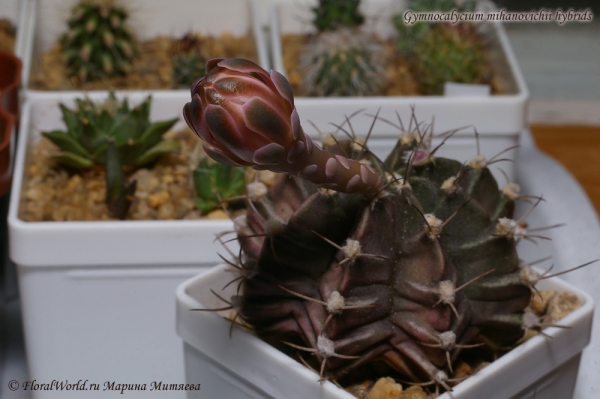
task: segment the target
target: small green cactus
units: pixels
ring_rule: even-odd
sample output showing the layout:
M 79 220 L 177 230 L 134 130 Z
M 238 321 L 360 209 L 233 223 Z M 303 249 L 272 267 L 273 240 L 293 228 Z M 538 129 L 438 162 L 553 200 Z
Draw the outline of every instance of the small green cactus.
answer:
M 397 44 L 400 51 L 412 61 L 414 73 L 419 79 L 423 93 L 433 95 L 443 94 L 443 90 L 445 82 L 468 83 L 488 83 L 490 78 L 489 65 L 487 58 L 487 48 L 484 37 L 480 34 L 472 23 L 462 22 L 454 24 L 448 23 L 438 23 L 418 22 L 409 25 L 405 23 L 404 14 L 398 14 L 392 19 L 398 33 L 398 40 Z M 478 0 L 410 0 L 405 8 L 415 13 L 424 12 L 438 12 L 447 13 L 454 10 L 458 13 L 475 12 Z
M 305 95 L 312 96 L 364 96 L 381 94 L 385 80 L 384 72 L 378 61 L 382 47 L 368 38 L 350 29 L 339 29 L 334 31 L 322 32 L 307 43 L 299 65 L 299 70 L 303 72 L 301 87 Z
M 413 55 L 415 75 L 419 77 L 422 89 L 425 94 L 442 95 L 445 82 L 468 83 L 474 83 L 485 84 L 490 82 L 491 74 L 486 45 L 481 36 L 476 30 L 475 26 L 467 23 L 453 25 L 446 24 L 434 26 L 426 31 L 418 38 Z
M 112 0 L 83 0 L 73 8 L 71 16 L 68 21 L 68 31 L 61 36 L 60 41 L 64 55 L 69 76 L 77 78 L 81 83 L 125 75 L 128 70 L 136 52 L 134 41 L 126 22 L 128 15 L 125 9 L 119 6 Z
M 303 94 L 309 96 L 359 96 L 378 95 L 382 93 L 385 79 L 380 60 L 381 46 L 357 30 L 364 23 L 364 16 L 359 12 L 360 0 L 319 0 L 318 5 L 312 9 L 314 15 L 313 24 L 319 33 L 309 39 L 305 46 L 298 69 L 302 77 L 300 85 Z
M 194 52 L 189 54 L 181 54 L 175 57 L 173 61 L 173 70 L 172 74 L 174 83 L 178 87 L 189 87 L 195 79 L 205 75 L 205 68 L 206 58 L 199 54 Z
M 415 13 L 424 12 L 434 12 L 448 13 L 455 9 L 457 13 L 471 12 L 475 11 L 478 0 L 409 0 L 406 6 L 406 10 L 409 10 Z M 398 46 L 403 52 L 408 53 L 412 52 L 419 36 L 434 26 L 430 23 L 424 22 L 418 22 L 409 25 L 405 23 L 404 12 L 392 17 L 393 23 L 399 34 Z
M 61 153 L 52 158 L 60 165 L 74 169 L 88 169 L 95 165 L 104 165 L 106 169 L 107 197 L 106 201 L 114 217 L 123 218 L 127 212 L 135 186 L 125 186 L 122 164 L 137 167 L 145 165 L 155 160 L 161 155 L 180 148 L 178 142 L 162 141 L 162 136 L 177 122 L 178 118 L 151 123 L 149 117 L 151 102 L 150 96 L 141 104 L 131 109 L 126 99 L 119 103 L 112 91 L 104 104 L 98 105 L 88 99 L 76 99 L 76 109 L 70 109 L 61 103 L 60 107 L 67 130 L 56 130 L 41 133 L 61 149 Z
M 206 74 L 205 66 L 207 59 L 203 51 L 199 35 L 190 31 L 174 42 L 171 49 L 172 59 L 172 75 L 174 83 L 178 87 L 189 87 L 193 81 Z
M 198 166 L 193 173 L 194 183 L 196 191 L 196 204 L 197 208 L 202 214 L 206 214 L 216 209 L 220 208 L 223 203 L 227 202 L 230 207 L 243 206 L 242 196 L 244 195 L 245 187 L 245 169 L 208 161 L 206 158 L 202 158 Z
M 333 30 L 343 27 L 355 27 L 361 25 L 364 21 L 364 16 L 359 12 L 360 0 L 319 0 L 318 5 L 312 9 L 314 15 L 313 24 L 319 32 Z

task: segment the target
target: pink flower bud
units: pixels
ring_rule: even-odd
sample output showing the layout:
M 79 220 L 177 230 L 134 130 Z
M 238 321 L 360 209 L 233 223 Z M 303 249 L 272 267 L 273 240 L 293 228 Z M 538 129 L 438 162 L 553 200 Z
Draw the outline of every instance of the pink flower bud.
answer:
M 195 81 L 191 87 L 192 102 L 185 105 L 184 114 L 187 123 L 206 144 L 205 149 L 208 155 L 218 161 L 240 166 L 255 166 L 271 164 L 281 161 L 298 139 L 305 140 L 294 105 L 292 90 L 290 84 L 280 73 L 273 71 L 269 74 L 257 65 L 245 59 L 213 59 L 206 64 L 207 75 Z
M 206 144 L 204 148 L 207 154 L 216 161 L 236 166 L 249 166 L 255 169 L 289 173 L 309 180 L 320 186 L 343 192 L 360 192 L 370 196 L 382 187 L 382 180 L 373 168 L 350 159 L 324 151 L 313 143 L 301 128 L 298 115 L 295 109 L 291 85 L 281 74 L 275 71 L 268 73 L 257 65 L 245 59 L 213 59 L 207 62 L 207 75 L 193 82 L 191 90 L 192 101 L 184 106 L 184 116 L 188 125 Z

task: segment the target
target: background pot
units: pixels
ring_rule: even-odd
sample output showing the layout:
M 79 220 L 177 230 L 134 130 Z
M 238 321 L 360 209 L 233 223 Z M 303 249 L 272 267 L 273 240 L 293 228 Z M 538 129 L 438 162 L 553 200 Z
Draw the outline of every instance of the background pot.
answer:
M 16 56 L 8 52 L 0 51 L 0 107 L 9 113 L 14 119 L 16 123 L 19 118 L 19 90 L 21 82 L 22 63 Z
M 254 36 L 259 63 L 265 70 L 269 68 L 268 52 L 255 0 L 174 0 L 170 1 L 154 0 L 129 0 L 122 3 L 131 11 L 130 20 L 131 28 L 139 40 L 147 40 L 160 35 L 178 38 L 191 30 L 204 35 L 218 35 L 228 32 L 236 36 L 250 34 Z M 59 37 L 66 29 L 66 21 L 72 8 L 79 0 L 26 0 L 29 4 L 27 11 L 27 31 L 25 35 L 24 73 L 23 82 L 26 97 L 51 91 L 32 90 L 30 86 L 30 77 L 38 71 L 41 55 L 49 50 L 56 44 Z M 187 89 L 178 91 L 190 91 Z
M 432 96 L 314 97 L 296 97 L 295 104 L 306 133 L 313 133 L 315 128 L 307 122 L 311 121 L 322 131 L 332 131 L 331 122 L 338 123 L 344 121 L 344 116 L 362 109 L 373 115 L 381 108 L 380 116 L 391 121 L 397 121 L 395 112 L 399 113 L 405 123 L 411 119 L 411 105 L 415 105 L 417 120 L 429 122 L 435 117 L 435 134 L 465 126 L 471 127 L 458 133 L 444 145 L 438 154 L 463 161 L 469 161 L 477 153 L 473 130 L 473 126 L 480 135 L 481 154 L 489 158 L 507 148 L 518 144 L 520 132 L 525 128 L 525 112 L 529 93 L 505 31 L 500 23 L 488 23 L 485 28 L 495 55 L 493 60 L 494 68 L 506 85 L 508 93 L 500 95 L 468 95 L 467 91 L 460 95 Z M 306 34 L 312 31 L 310 7 L 316 5 L 316 0 L 277 0 L 273 3 L 271 17 L 271 43 L 274 68 L 285 75 L 282 51 L 282 33 Z M 393 0 L 365 0 L 360 4 L 366 19 L 366 29 L 377 33 L 382 37 L 389 37 L 395 33 L 390 18 L 404 9 L 406 2 Z M 371 136 L 383 139 L 392 139 L 398 136 L 398 129 L 382 122 L 376 124 Z M 366 135 L 373 118 L 363 117 L 354 117 L 351 122 L 358 135 Z M 514 177 L 514 165 L 507 163 L 501 165 L 510 178 Z M 517 150 L 503 154 L 503 158 L 517 159 Z
M 22 63 L 16 56 L 7 52 L 0 51 L 0 160 L 0 196 L 3 196 L 10 188 L 12 179 L 13 159 L 13 155 L 16 137 L 16 131 L 18 128 L 20 112 L 19 93 L 21 79 Z
M 41 139 L 41 131 L 63 128 L 57 99 L 50 94 L 28 100 L 23 110 L 21 132 L 17 153 L 9 213 L 10 256 L 17 267 L 27 359 L 31 379 L 43 381 L 89 378 L 91 383 L 108 381 L 146 383 L 156 380 L 174 384 L 184 382 L 183 360 L 180 341 L 174 331 L 175 313 L 173 303 L 173 294 L 178 284 L 220 261 L 215 235 L 233 228 L 230 220 L 105 221 L 91 222 L 27 222 L 19 218 L 20 198 L 25 185 L 28 148 Z M 189 94 L 172 92 L 153 96 L 150 120 L 155 121 L 181 116 L 183 106 L 189 99 Z M 35 398 L 66 398 L 69 393 L 58 391 L 35 391 Z M 62 93 L 61 101 L 70 108 L 82 94 L 77 92 Z M 151 392 L 155 398 L 182 398 L 185 392 Z M 126 95 L 131 105 L 141 103 L 150 92 Z M 100 102 L 106 98 L 107 93 L 88 93 L 92 101 Z M 128 397 L 148 398 L 149 392 L 127 392 Z M 87 392 L 76 392 L 71 397 L 84 398 Z M 98 392 L 89 391 L 89 398 L 98 397 Z M 184 127 L 183 119 L 174 128 Z
M 0 108 L 0 196 L 4 196 L 10 189 L 12 180 L 13 158 L 15 135 L 16 125 L 15 118 L 7 112 Z

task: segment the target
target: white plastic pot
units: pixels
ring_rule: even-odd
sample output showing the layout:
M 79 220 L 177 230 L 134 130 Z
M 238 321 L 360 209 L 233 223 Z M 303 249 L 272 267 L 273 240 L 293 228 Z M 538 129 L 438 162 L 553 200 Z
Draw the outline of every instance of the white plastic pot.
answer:
M 216 234 L 233 229 L 230 220 L 117 221 L 79 222 L 26 222 L 19 218 L 18 209 L 23 188 L 29 147 L 40 139 L 42 130 L 64 129 L 57 100 L 50 94 L 29 99 L 24 108 L 8 217 L 10 254 L 18 270 L 27 358 L 31 378 L 40 381 L 88 379 L 92 382 L 116 381 L 126 383 L 149 383 L 154 380 L 169 383 L 184 382 L 183 360 L 180 341 L 174 331 L 175 313 L 173 305 L 173 292 L 182 281 L 221 261 L 217 254 L 222 248 L 215 240 Z M 162 120 L 179 116 L 190 95 L 170 92 L 152 96 L 151 120 Z M 70 393 L 57 391 L 34 391 L 34 398 L 65 398 Z M 81 93 L 67 92 L 61 95 L 61 101 L 71 108 Z M 128 95 L 130 105 L 139 104 L 149 93 L 137 93 Z M 174 398 L 184 393 L 170 392 L 151 392 L 155 398 Z M 88 97 L 99 102 L 106 97 L 106 93 L 88 93 Z M 99 397 L 97 392 L 79 392 L 72 397 Z M 128 397 L 147 397 L 148 392 L 128 392 Z
M 332 130 L 331 122 L 338 123 L 344 121 L 344 116 L 363 109 L 365 113 L 374 114 L 380 109 L 380 117 L 396 122 L 396 110 L 405 122 L 409 121 L 411 114 L 411 105 L 415 106 L 418 121 L 430 122 L 435 117 L 435 134 L 466 126 L 475 127 L 480 135 L 481 154 L 489 158 L 507 148 L 519 144 L 519 134 L 525 127 L 525 112 L 529 93 L 504 29 L 500 23 L 489 23 L 486 28 L 494 54 L 494 68 L 504 81 L 508 83 L 509 92 L 501 95 L 392 96 L 388 97 L 334 97 L 328 98 L 306 97 L 296 97 L 295 104 L 305 131 L 309 133 L 315 129 L 307 122 L 311 121 L 322 131 Z M 285 33 L 306 34 L 314 31 L 310 23 L 312 19 L 310 8 L 316 4 L 315 0 L 298 1 L 292 0 L 277 0 L 273 2 L 271 18 L 271 44 L 274 69 L 286 75 L 283 61 L 281 36 Z M 374 31 L 384 38 L 393 35 L 394 31 L 390 18 L 404 9 L 406 2 L 399 0 L 365 0 L 361 6 L 366 18 L 366 29 Z M 469 128 L 460 132 L 442 148 L 439 154 L 465 161 L 472 159 L 476 151 L 473 129 Z M 398 129 L 379 121 L 373 130 L 372 137 L 383 138 L 397 137 Z M 373 119 L 369 117 L 356 117 L 351 120 L 357 134 L 366 135 Z M 514 165 L 506 163 L 501 166 L 510 177 L 514 177 Z M 503 154 L 503 158 L 516 159 L 517 150 Z
M 235 327 L 232 334 L 228 334 L 231 322 L 212 312 L 197 312 L 189 309 L 216 308 L 227 306 L 213 294 L 211 290 L 226 298 L 235 293 L 235 283 L 222 289 L 232 278 L 229 265 L 221 265 L 183 283 L 177 288 L 177 332 L 184 342 L 186 378 L 188 384 L 201 384 L 202 392 L 189 391 L 188 398 L 228 398 L 245 399 L 268 398 L 273 399 L 288 398 L 353 399 L 353 396 L 329 382 L 322 384 L 318 383 L 319 376 L 300 363 L 247 332 Z M 447 392 L 439 399 L 524 399 L 534 397 L 538 399 L 570 398 L 573 392 L 582 350 L 589 343 L 594 305 L 591 296 L 556 278 L 543 281 L 538 288 L 575 292 L 583 303 L 582 307 L 560 321 L 560 325 L 569 325 L 571 329 L 548 328 L 543 332 L 553 338 L 548 338 L 538 335 L 513 350 L 455 387 L 451 396 Z
M 219 35 L 226 32 L 236 35 L 254 34 L 259 63 L 265 70 L 269 68 L 268 52 L 257 7 L 256 0 L 172 0 L 168 1 L 156 0 L 129 0 L 124 2 L 127 8 L 132 11 L 130 17 L 132 29 L 140 40 L 146 40 L 161 35 L 175 37 L 179 37 L 191 30 L 203 34 Z M 24 67 L 23 86 L 26 90 L 26 96 L 47 91 L 31 90 L 29 86 L 29 77 L 38 70 L 41 55 L 49 50 L 56 44 L 59 37 L 66 30 L 66 21 L 72 8 L 79 0 L 21 0 L 28 3 L 26 50 L 23 57 Z

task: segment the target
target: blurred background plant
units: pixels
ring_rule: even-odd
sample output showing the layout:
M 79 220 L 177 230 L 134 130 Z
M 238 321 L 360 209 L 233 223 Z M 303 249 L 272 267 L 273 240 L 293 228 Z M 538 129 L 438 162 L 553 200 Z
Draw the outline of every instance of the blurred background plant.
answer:
M 377 95 L 381 94 L 385 83 L 385 78 L 381 56 L 382 50 L 381 46 L 359 29 L 366 19 L 359 9 L 361 0 L 319 0 L 318 5 L 312 9 L 313 15 L 312 22 L 318 33 L 309 39 L 304 46 L 304 50 L 300 60 L 299 69 L 302 73 L 302 79 L 300 85 L 304 94 L 310 96 L 358 96 Z
M 106 203 L 112 216 L 123 220 L 129 209 L 136 186 L 136 180 L 126 183 L 124 167 L 134 168 L 149 164 L 162 155 L 180 148 L 178 142 L 162 140 L 162 136 L 177 122 L 178 118 L 151 123 L 150 118 L 151 96 L 138 106 L 130 108 L 126 98 L 120 103 L 112 91 L 105 103 L 97 104 L 89 99 L 76 99 L 76 108 L 70 109 L 62 103 L 60 107 L 67 130 L 56 130 L 43 132 L 43 136 L 55 144 L 61 150 L 52 158 L 59 166 L 75 170 L 83 170 L 98 166 L 104 168 L 106 176 Z
M 129 15 L 125 8 L 119 5 L 116 0 L 83 0 L 72 8 L 71 16 L 68 20 L 68 31 L 61 36 L 60 40 L 69 76 L 76 78 L 82 83 L 126 74 L 129 69 L 137 51 L 135 41 L 127 22 Z
M 193 172 L 194 185 L 196 190 L 196 207 L 203 215 L 207 214 L 218 208 L 237 209 L 244 207 L 244 199 L 243 197 L 245 189 L 245 168 L 231 166 L 217 163 L 202 156 L 197 167 Z
M 203 50 L 199 34 L 189 31 L 180 38 L 172 43 L 170 51 L 172 59 L 172 72 L 173 80 L 176 86 L 182 88 L 188 88 L 195 79 L 205 75 L 205 65 L 208 58 Z
M 445 82 L 480 84 L 490 84 L 493 74 L 488 55 L 488 49 L 485 36 L 481 34 L 476 24 L 471 22 L 449 23 L 437 23 L 417 22 L 413 24 L 407 24 L 402 13 L 393 17 L 393 21 L 398 33 L 398 48 L 410 61 L 415 76 L 418 80 L 424 94 L 431 95 L 443 95 Z M 421 12 L 442 12 L 447 13 L 455 10 L 460 13 L 476 12 L 478 0 L 410 0 L 406 8 L 416 13 Z
M 344 27 L 357 27 L 363 24 L 365 19 L 359 9 L 362 0 L 319 0 L 318 5 L 312 8 L 314 18 L 312 22 L 319 32 L 335 30 Z

